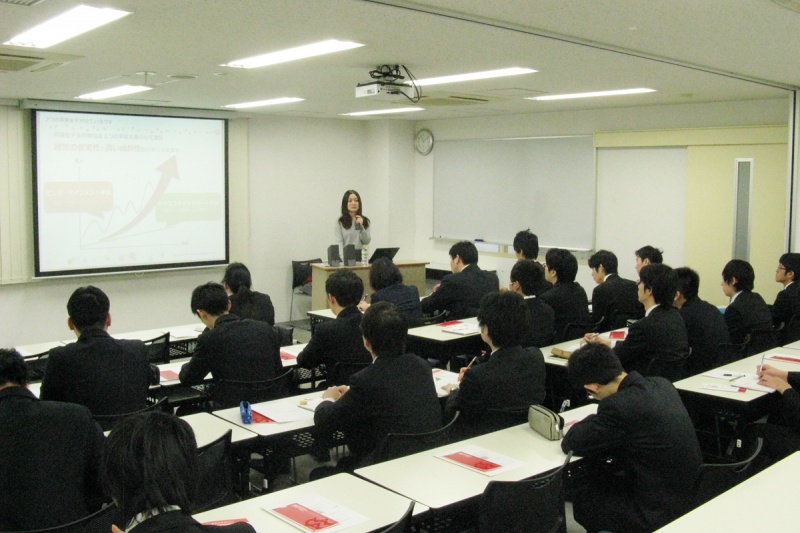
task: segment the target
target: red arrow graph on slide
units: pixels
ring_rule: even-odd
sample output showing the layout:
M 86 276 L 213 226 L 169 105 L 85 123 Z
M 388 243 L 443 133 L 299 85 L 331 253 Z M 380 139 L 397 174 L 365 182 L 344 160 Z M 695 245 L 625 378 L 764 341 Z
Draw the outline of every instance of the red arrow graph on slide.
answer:
M 138 224 L 155 208 L 168 186 L 172 179 L 179 179 L 176 157 L 173 156 L 155 169 L 161 172 L 161 177 L 148 203 L 144 205 L 135 218 L 122 228 L 114 233 L 101 240 L 110 239 L 126 232 Z

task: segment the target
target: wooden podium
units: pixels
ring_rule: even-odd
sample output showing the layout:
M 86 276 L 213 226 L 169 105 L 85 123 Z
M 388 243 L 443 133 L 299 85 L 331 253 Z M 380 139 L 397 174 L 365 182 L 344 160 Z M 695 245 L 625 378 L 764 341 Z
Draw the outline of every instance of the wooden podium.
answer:
M 327 309 L 327 294 L 325 290 L 325 284 L 330 274 L 339 269 L 344 268 L 351 270 L 364 282 L 365 295 L 371 294 L 372 290 L 369 283 L 370 266 L 363 266 L 359 265 L 348 267 L 332 267 L 322 263 L 312 263 L 312 295 L 311 310 Z M 426 282 L 425 269 L 428 262 L 410 261 L 395 262 L 402 275 L 404 284 L 416 286 L 423 297 L 426 293 Z

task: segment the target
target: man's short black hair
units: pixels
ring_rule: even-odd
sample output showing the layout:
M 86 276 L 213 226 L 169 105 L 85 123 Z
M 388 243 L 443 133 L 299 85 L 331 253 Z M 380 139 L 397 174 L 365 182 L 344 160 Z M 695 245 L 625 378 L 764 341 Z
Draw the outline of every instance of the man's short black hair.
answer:
M 402 283 L 403 279 L 401 272 L 395 264 L 388 258 L 382 257 L 374 261 L 371 265 L 369 278 L 372 289 L 376 291 L 395 284 Z
M 781 256 L 779 260 L 779 264 L 783 266 L 786 274 L 793 272 L 796 279 L 800 280 L 800 253 L 786 253 Z
M 28 380 L 28 370 L 23 358 L 15 349 L 0 349 L 0 385 L 8 383 L 15 385 L 23 386 L 27 384 Z
M 510 273 L 510 281 L 519 283 L 522 291 L 526 296 L 534 294 L 537 286 L 544 278 L 544 268 L 538 263 L 529 259 L 525 259 L 515 263 Z
M 643 261 L 646 259 L 650 261 L 651 264 L 658 264 L 663 263 L 663 250 L 658 249 L 650 245 L 647 245 L 635 251 L 635 255 Z
M 602 385 L 606 385 L 614 380 L 624 372 L 622 365 L 613 350 L 607 346 L 597 343 L 588 343 L 573 352 L 567 364 L 569 378 L 574 386 L 581 388 L 588 384 L 596 383 Z
M 68 314 L 74 326 L 79 330 L 96 327 L 101 328 L 105 327 L 110 307 L 110 301 L 106 294 L 99 288 L 92 286 L 87 286 L 76 289 L 69 298 L 67 305 Z
M 457 255 L 465 265 L 478 263 L 478 252 L 476 246 L 471 241 L 461 241 L 452 245 L 449 251 L 450 257 L 454 259 Z
M 599 250 L 588 259 L 588 264 L 589 268 L 597 270 L 601 264 L 605 270 L 606 275 L 611 274 L 616 274 L 618 271 L 618 260 L 616 256 L 613 252 L 605 250 Z
M 746 261 L 738 259 L 733 259 L 726 264 L 722 272 L 723 280 L 728 284 L 733 286 L 736 291 L 752 291 L 754 286 L 755 274 L 751 265 Z M 732 284 L 733 278 L 736 278 L 736 283 Z
M 539 244 L 537 235 L 531 232 L 529 228 L 525 230 L 519 231 L 515 236 L 513 242 L 513 248 L 516 253 L 521 253 L 525 259 L 536 260 L 539 253 Z
M 198 314 L 198 310 L 202 310 L 213 316 L 219 316 L 224 314 L 228 311 L 229 305 L 229 299 L 227 293 L 221 284 L 214 282 L 209 282 L 195 288 L 191 297 L 191 309 L 194 314 Z
M 556 271 L 558 282 L 569 283 L 575 280 L 578 270 L 577 260 L 571 252 L 565 249 L 553 248 L 546 253 L 546 264 L 548 269 Z
M 674 270 L 677 277 L 677 289 L 684 298 L 688 300 L 697 296 L 699 291 L 700 278 L 698 273 L 689 267 L 681 267 Z
M 649 264 L 642 267 L 639 273 L 640 280 L 645 289 L 650 289 L 656 304 L 662 305 L 668 307 L 672 307 L 677 287 L 677 276 L 671 267 L 661 264 Z
M 367 309 L 362 318 L 361 329 L 363 337 L 370 342 L 373 353 L 378 357 L 390 357 L 400 355 L 405 352 L 405 345 L 408 328 L 407 318 L 394 305 L 388 302 L 378 302 Z
M 339 305 L 346 308 L 358 305 L 364 293 L 364 287 L 363 282 L 352 270 L 341 269 L 333 272 L 326 281 L 325 288 L 326 292 L 336 298 Z
M 521 344 L 525 338 L 530 325 L 529 309 L 525 302 L 523 297 L 516 293 L 508 291 L 488 293 L 482 297 L 477 317 L 480 326 L 486 328 L 494 346 L 499 348 L 516 346 Z
M 242 263 L 236 262 L 228 265 L 221 283 L 227 284 L 233 294 L 238 293 L 240 288 L 243 286 L 249 289 L 252 285 L 252 278 L 249 269 Z
M 117 504 L 121 514 L 121 524 L 127 524 L 137 513 L 165 512 L 170 505 L 177 505 L 185 515 L 191 513 L 198 480 L 197 448 L 194 434 L 189 424 L 176 416 L 158 411 L 127 416 L 116 424 L 106 441 L 101 461 L 101 480 L 107 492 Z

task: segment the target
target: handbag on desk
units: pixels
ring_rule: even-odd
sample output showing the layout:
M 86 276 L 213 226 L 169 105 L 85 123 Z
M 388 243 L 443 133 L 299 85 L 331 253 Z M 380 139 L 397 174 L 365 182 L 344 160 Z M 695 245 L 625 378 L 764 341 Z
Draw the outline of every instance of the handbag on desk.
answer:
M 553 441 L 561 439 L 563 435 L 564 420 L 560 415 L 541 405 L 530 405 L 528 413 L 528 423 L 532 429 L 549 440 Z

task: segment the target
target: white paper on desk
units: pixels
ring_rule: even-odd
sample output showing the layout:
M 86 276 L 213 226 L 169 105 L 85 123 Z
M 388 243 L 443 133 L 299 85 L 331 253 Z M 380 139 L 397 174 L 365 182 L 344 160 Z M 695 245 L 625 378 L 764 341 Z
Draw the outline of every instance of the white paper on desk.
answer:
M 367 518 L 332 501 L 315 494 L 310 494 L 276 505 L 271 505 L 262 509 L 303 531 L 323 531 L 327 533 L 331 533 L 345 529 L 366 521 Z M 312 515 L 320 514 L 336 523 L 328 526 L 316 522 L 313 527 L 308 527 L 288 517 L 294 515 L 299 519 L 305 515 Z
M 305 404 L 300 403 L 298 404 L 300 408 L 313 412 L 317 409 L 315 408 L 324 401 L 323 398 L 304 398 Z
M 443 332 L 455 334 L 460 335 L 471 335 L 480 333 L 480 328 L 477 324 L 462 323 L 456 324 L 450 326 L 446 326 L 442 328 Z
M 278 423 L 284 423 L 305 420 L 313 417 L 313 413 L 305 409 L 298 405 L 288 403 L 270 405 L 267 403 L 252 406 L 253 410 L 273 420 Z
M 169 330 L 171 340 L 190 339 L 196 338 L 199 332 L 194 329 L 184 328 L 176 328 L 178 329 Z
M 700 387 L 701 389 L 718 391 L 719 392 L 740 393 L 745 391 L 745 388 L 723 383 L 702 383 Z
M 800 363 L 800 357 L 798 356 L 786 354 L 773 354 L 765 357 L 767 359 L 781 361 L 781 362 Z
M 703 376 L 730 381 L 736 379 L 743 377 L 747 374 L 746 373 L 727 370 L 721 369 L 716 369 L 709 371 L 702 374 Z
M 761 392 L 770 393 L 775 391 L 775 389 L 762 385 L 758 384 L 759 377 L 755 374 L 745 374 L 744 376 L 738 379 L 731 382 L 731 385 L 739 387 L 743 387 L 751 390 Z
M 447 396 L 450 394 L 450 390 L 445 389 L 446 386 L 459 383 L 458 382 L 459 373 L 451 372 L 439 369 L 433 369 L 432 374 L 436 391 L 438 397 L 442 398 Z
M 453 450 L 436 455 L 436 457 L 451 463 L 488 476 L 494 476 L 517 468 L 524 463 L 516 459 L 496 453 L 474 445 L 465 445 Z M 463 460 L 456 460 L 453 456 L 460 455 Z

